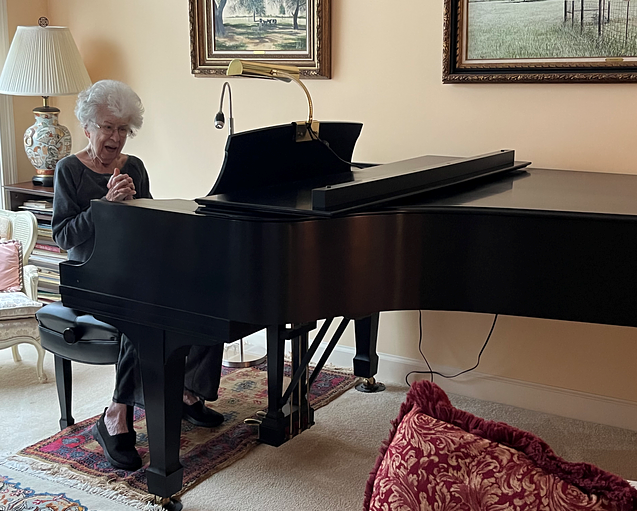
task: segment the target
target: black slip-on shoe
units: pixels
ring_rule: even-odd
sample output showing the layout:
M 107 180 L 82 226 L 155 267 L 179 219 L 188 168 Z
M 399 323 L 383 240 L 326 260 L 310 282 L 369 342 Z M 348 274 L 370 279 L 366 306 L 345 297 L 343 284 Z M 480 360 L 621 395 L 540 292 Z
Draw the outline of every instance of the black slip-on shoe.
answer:
M 131 471 L 135 471 L 142 467 L 142 460 L 135 448 L 136 437 L 134 430 L 124 433 L 110 436 L 104 422 L 104 413 L 92 428 L 91 432 L 96 441 L 102 446 L 105 456 L 111 465 L 116 468 Z
M 209 428 L 219 426 L 224 420 L 224 416 L 216 411 L 205 406 L 203 401 L 199 400 L 192 405 L 183 404 L 183 413 L 182 418 L 199 427 L 207 427 Z

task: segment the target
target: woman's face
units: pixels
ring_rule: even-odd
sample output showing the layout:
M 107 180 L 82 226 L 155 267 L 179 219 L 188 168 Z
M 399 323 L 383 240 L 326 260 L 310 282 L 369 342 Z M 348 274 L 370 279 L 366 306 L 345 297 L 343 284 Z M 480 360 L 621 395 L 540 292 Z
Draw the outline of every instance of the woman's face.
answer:
M 124 119 L 116 117 L 105 107 L 101 107 L 97 112 L 96 119 L 89 125 L 85 131 L 86 136 L 89 140 L 89 144 L 95 156 L 105 165 L 109 164 L 119 157 L 126 142 L 127 136 L 119 133 L 129 129 L 128 119 Z

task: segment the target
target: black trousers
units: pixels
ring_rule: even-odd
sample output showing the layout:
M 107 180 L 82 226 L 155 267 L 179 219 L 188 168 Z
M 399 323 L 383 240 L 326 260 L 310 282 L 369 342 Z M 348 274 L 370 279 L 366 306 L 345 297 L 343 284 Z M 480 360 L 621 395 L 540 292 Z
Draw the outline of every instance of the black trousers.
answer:
M 186 359 L 184 388 L 203 400 L 212 401 L 217 400 L 220 380 L 224 345 L 222 343 L 212 346 L 192 346 Z M 144 401 L 141 380 L 141 375 L 137 353 L 130 339 L 123 335 L 121 342 L 116 374 L 116 381 L 113 402 L 144 408 Z

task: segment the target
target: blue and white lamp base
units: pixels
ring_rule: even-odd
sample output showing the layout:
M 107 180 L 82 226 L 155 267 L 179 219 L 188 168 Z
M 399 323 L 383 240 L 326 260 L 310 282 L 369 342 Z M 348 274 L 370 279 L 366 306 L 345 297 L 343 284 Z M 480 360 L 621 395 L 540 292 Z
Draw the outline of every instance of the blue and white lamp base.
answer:
M 60 110 L 54 107 L 44 106 L 33 109 L 35 124 L 26 130 L 24 136 L 24 145 L 26 154 L 36 170 L 36 174 L 32 179 L 33 184 L 44 186 L 53 186 L 53 177 L 56 165 L 58 161 L 71 153 L 71 134 L 66 127 L 58 123 L 58 115 Z

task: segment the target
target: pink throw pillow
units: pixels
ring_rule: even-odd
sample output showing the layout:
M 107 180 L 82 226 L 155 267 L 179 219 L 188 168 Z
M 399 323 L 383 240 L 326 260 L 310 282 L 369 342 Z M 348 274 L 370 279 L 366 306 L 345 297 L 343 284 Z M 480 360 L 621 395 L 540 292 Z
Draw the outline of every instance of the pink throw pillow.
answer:
M 22 279 L 22 247 L 20 242 L 16 240 L 0 241 L 0 292 L 17 292 L 21 291 L 23 286 Z

